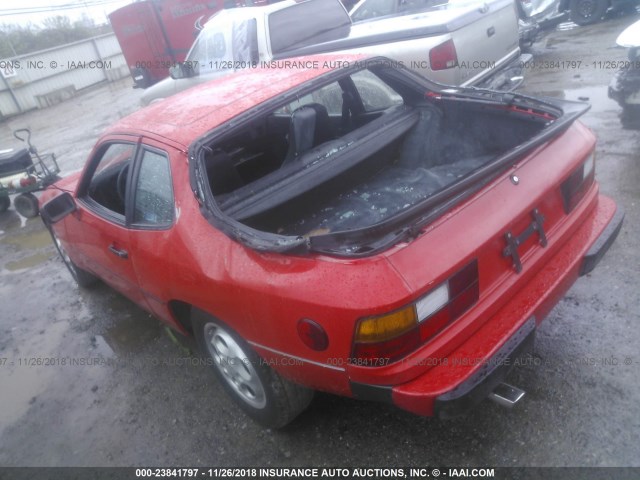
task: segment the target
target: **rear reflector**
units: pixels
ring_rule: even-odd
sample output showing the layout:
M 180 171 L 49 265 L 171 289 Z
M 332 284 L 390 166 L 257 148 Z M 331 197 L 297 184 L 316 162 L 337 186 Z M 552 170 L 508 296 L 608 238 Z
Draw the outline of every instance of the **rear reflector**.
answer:
M 321 325 L 314 321 L 306 318 L 303 318 L 298 322 L 297 329 L 299 336 L 305 345 L 314 350 L 321 351 L 328 349 L 329 341 L 326 332 Z

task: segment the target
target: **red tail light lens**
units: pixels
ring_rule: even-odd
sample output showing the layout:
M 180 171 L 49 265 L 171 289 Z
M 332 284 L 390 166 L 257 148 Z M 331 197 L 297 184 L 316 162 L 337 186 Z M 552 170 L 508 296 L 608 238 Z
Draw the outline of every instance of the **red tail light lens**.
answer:
M 595 174 L 595 153 L 592 153 L 583 164 L 574 171 L 561 185 L 561 192 L 563 199 L 565 213 L 569 214 L 581 200 L 594 182 Z
M 453 41 L 451 39 L 431 49 L 429 56 L 431 69 L 435 71 L 447 69 L 456 67 L 458 64 L 457 53 Z
M 364 318 L 359 321 L 356 330 L 352 355 L 357 365 L 374 366 L 384 365 L 402 358 L 433 337 L 477 302 L 479 297 L 478 269 L 477 260 L 474 260 L 414 303 L 397 311 L 381 316 Z

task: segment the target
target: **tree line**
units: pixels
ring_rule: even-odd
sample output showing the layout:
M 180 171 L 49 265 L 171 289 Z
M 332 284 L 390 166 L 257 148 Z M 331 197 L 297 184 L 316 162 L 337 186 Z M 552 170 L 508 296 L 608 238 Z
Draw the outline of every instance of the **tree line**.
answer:
M 74 42 L 112 31 L 110 24 L 96 25 L 94 21 L 84 13 L 80 20 L 73 22 L 67 16 L 56 16 L 45 19 L 40 26 L 29 24 L 25 26 L 16 24 L 3 24 L 0 28 L 0 59 L 7 58 Z

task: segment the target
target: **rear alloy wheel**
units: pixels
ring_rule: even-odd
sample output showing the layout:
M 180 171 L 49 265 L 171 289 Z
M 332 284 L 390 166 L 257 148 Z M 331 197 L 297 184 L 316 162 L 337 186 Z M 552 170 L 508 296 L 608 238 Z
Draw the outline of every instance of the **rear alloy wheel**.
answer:
M 587 25 L 592 24 L 602 19 L 609 5 L 608 0 L 571 0 L 570 7 L 570 17 L 573 22 L 579 25 Z
M 83 288 L 89 288 L 95 285 L 100 280 L 96 276 L 89 272 L 78 267 L 71 259 L 53 229 L 50 229 L 50 233 L 54 244 L 64 263 L 78 285 Z
M 9 208 L 11 201 L 9 196 L 0 196 L 0 213 L 4 212 Z
M 17 211 L 23 216 L 27 218 L 31 218 L 36 217 L 39 213 L 39 209 L 38 200 L 36 196 L 31 193 L 22 193 L 14 198 L 14 206 Z
M 212 360 L 215 373 L 223 387 L 236 403 L 254 420 L 266 427 L 279 428 L 288 424 L 304 410 L 312 400 L 314 391 L 286 380 L 266 364 L 237 333 L 216 319 L 199 310 L 193 309 L 192 316 L 194 332 L 201 351 Z

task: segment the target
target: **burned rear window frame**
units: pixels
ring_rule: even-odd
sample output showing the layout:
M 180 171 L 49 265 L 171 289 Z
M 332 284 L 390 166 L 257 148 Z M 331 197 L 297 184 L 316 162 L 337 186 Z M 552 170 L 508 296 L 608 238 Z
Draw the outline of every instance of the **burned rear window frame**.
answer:
M 475 89 L 457 89 L 434 83 L 382 57 L 377 57 L 323 74 L 282 95 L 271 99 L 244 112 L 222 126 L 215 129 L 193 142 L 189 149 L 190 178 L 193 191 L 201 206 L 202 213 L 212 225 L 233 239 L 255 250 L 295 254 L 324 253 L 342 257 L 364 257 L 376 254 L 400 242 L 416 236 L 420 229 L 475 193 L 525 154 L 566 128 L 589 108 L 586 104 L 547 99 L 543 101 L 526 96 Z M 381 223 L 351 230 L 337 231 L 316 236 L 286 235 L 255 229 L 222 212 L 209 185 L 203 165 L 205 153 L 212 151 L 210 145 L 247 127 L 254 119 L 268 114 L 298 98 L 341 78 L 366 68 L 371 71 L 406 100 L 417 88 L 425 92 L 424 97 L 463 103 L 467 102 L 501 108 L 513 107 L 516 112 L 543 121 L 546 114 L 554 116 L 540 131 L 529 139 L 475 171 L 466 177 Z

